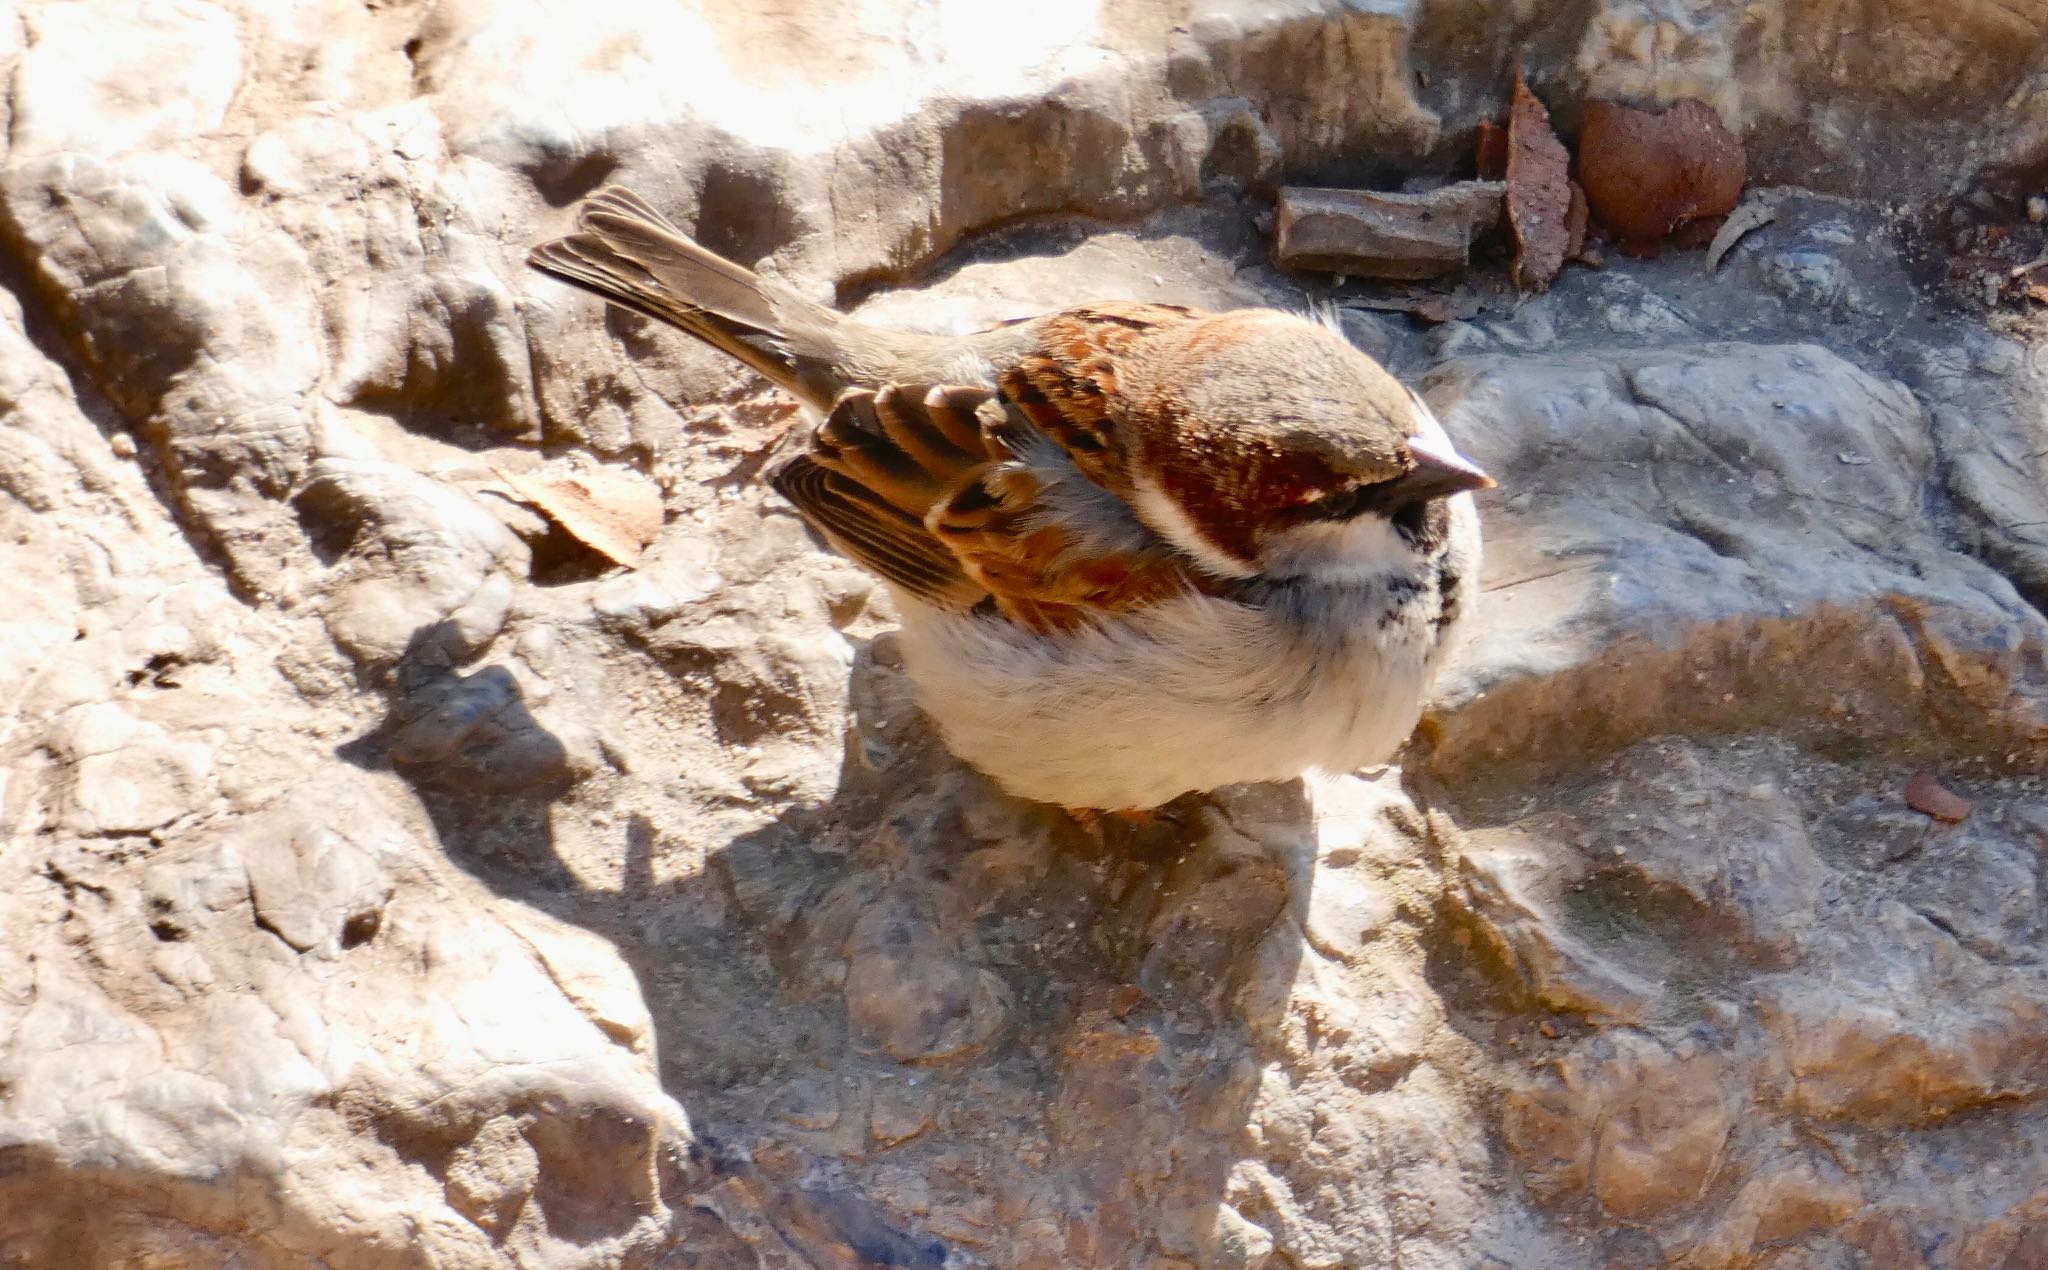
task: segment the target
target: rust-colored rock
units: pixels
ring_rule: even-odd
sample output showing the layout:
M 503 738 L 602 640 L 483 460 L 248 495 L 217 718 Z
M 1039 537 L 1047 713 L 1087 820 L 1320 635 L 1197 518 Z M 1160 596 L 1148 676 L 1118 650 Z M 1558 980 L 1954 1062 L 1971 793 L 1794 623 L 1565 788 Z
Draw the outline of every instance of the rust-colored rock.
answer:
M 1689 222 L 1725 215 L 1734 209 L 1746 179 L 1747 163 L 1743 148 L 1708 104 L 1688 98 L 1661 112 L 1646 111 L 1612 101 L 1587 102 L 1579 144 L 1579 175 L 1594 215 L 1633 254 L 1651 254 L 1663 239 Z
M 1938 821 L 1951 824 L 1961 823 L 1968 818 L 1971 808 L 1968 802 L 1947 788 L 1931 773 L 1923 771 L 1914 774 L 1907 784 L 1905 797 L 1909 807 Z

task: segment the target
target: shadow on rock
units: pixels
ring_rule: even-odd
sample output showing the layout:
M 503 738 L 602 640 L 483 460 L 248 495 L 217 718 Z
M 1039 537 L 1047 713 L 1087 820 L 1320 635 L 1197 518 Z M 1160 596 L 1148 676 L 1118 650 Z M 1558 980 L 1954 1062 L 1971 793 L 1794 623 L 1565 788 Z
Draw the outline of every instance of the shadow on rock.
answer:
M 575 778 L 571 748 L 533 719 L 510 672 L 496 665 L 461 674 L 436 655 L 445 634 L 428 628 L 391 675 L 397 703 L 380 729 L 342 748 L 351 762 L 393 768 L 413 783 L 449 857 L 500 892 L 609 939 L 636 973 L 654 1021 L 664 1083 L 689 1109 L 713 1164 L 705 1190 L 688 1198 L 749 1244 L 793 1251 L 814 1266 L 941 1267 L 954 1249 L 994 1266 L 1125 1265 L 1173 1255 L 1204 1265 L 1239 1264 L 1244 1224 L 1223 1206 L 1276 1018 L 1294 978 L 1316 840 L 1302 787 L 1243 787 L 1183 803 L 1179 843 L 1109 846 L 1058 810 L 1009 798 L 946 754 L 910 700 L 887 635 L 862 648 L 851 673 L 852 725 L 837 790 L 711 852 L 702 877 L 656 883 L 657 827 L 640 815 L 626 818 L 620 889 L 590 888 L 558 857 L 549 815 Z
M 1305 902 L 1316 845 L 1308 800 L 1301 787 L 1243 787 L 1180 805 L 1184 833 L 1171 850 L 1109 846 L 1056 809 L 1009 798 L 943 752 L 895 669 L 893 635 L 862 648 L 850 681 L 853 722 L 836 792 L 714 852 L 709 866 L 774 965 L 777 995 L 812 1011 L 826 1046 L 786 1053 L 764 1081 L 753 1156 L 790 1179 L 837 1173 L 889 1214 L 995 1266 L 1140 1265 L 1162 1255 L 1230 1265 L 1222 1201 L 1256 1092 L 1262 1051 L 1260 1007 L 1294 979 L 1302 923 L 1280 919 Z
M 569 920 L 588 925 L 578 913 L 561 911 L 545 899 L 574 881 L 554 851 L 548 808 L 573 785 L 569 748 L 532 716 L 511 670 L 491 664 L 465 674 L 455 670 L 453 650 L 460 647 L 460 635 L 445 621 L 417 631 L 399 661 L 386 673 L 393 706 L 383 723 L 371 733 L 338 747 L 337 755 L 361 768 L 394 770 L 412 784 L 431 818 L 446 855 L 496 888 Z M 530 887 L 511 886 L 502 852 L 507 843 L 519 843 Z

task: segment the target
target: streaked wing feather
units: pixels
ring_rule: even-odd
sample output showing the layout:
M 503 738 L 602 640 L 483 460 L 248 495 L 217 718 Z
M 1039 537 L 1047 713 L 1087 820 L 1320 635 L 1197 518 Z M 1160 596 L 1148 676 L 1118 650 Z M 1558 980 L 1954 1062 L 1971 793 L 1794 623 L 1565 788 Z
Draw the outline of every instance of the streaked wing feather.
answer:
M 841 553 L 889 582 L 938 607 L 963 613 L 987 597 L 988 591 L 968 577 L 957 558 L 929 533 L 923 524 L 851 478 L 821 466 L 809 456 L 798 456 L 771 475 L 771 484 Z
M 986 465 L 968 478 L 927 516 L 927 525 L 962 563 L 965 573 L 987 589 L 999 610 L 1016 622 L 1039 631 L 1066 630 L 1208 585 L 1187 559 L 1131 521 L 1113 545 L 1088 539 L 1079 525 L 1049 513 L 1049 483 L 1055 479 L 1082 480 L 1077 472 L 1056 473 L 1019 460 Z
M 812 456 L 821 464 L 857 482 L 919 522 L 932 505 L 969 470 L 985 460 L 956 447 L 919 415 L 922 407 L 902 399 L 916 389 L 891 384 L 875 392 L 855 391 L 844 395 L 814 434 Z
M 931 472 L 959 472 L 987 458 L 975 411 L 993 395 L 985 390 L 966 390 L 931 387 L 908 401 L 905 396 L 920 393 L 916 386 L 888 385 L 874 396 L 874 422 L 882 435 L 923 470 Z
M 1085 386 L 1049 393 L 1013 374 L 1004 383 L 1025 399 L 1020 402 L 991 388 L 959 385 L 893 384 L 843 393 L 814 434 L 811 452 L 779 471 L 774 484 L 839 551 L 912 594 L 953 611 L 967 611 L 986 599 L 1011 620 L 1041 632 L 1067 630 L 1183 592 L 1214 587 L 1192 562 L 1151 533 L 1098 478 L 1100 452 L 1076 445 L 1077 428 L 1100 425 L 1096 417 L 1079 423 L 1061 412 L 1061 400 L 1078 407 L 1090 396 Z

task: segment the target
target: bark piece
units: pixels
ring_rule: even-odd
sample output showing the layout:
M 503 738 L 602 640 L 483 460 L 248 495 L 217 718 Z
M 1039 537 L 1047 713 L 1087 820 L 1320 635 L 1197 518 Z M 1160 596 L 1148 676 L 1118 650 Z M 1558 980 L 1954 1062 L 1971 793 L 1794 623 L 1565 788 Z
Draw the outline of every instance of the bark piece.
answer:
M 1512 270 L 1516 284 L 1525 290 L 1545 291 L 1562 267 L 1568 245 L 1568 221 L 1571 198 L 1568 178 L 1569 156 L 1552 129 L 1547 110 L 1530 90 L 1518 68 L 1509 120 L 1506 205 L 1517 248 Z
M 1417 279 L 1436 277 L 1466 268 L 1471 240 L 1498 221 L 1505 189 L 1499 182 L 1461 182 L 1423 193 L 1399 193 L 1295 187 L 1281 189 L 1276 218 L 1275 260 L 1282 268 L 1323 270 L 1376 278 Z

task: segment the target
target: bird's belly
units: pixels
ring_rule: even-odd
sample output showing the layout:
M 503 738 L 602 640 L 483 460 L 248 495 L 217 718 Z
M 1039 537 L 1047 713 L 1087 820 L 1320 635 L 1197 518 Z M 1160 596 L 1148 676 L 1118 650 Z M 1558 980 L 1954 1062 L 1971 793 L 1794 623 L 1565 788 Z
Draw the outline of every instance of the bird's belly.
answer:
M 1427 623 L 1366 621 L 1308 631 L 1278 623 L 1263 611 L 1200 596 L 1160 604 L 1109 626 L 1048 639 L 994 618 L 960 617 L 906 604 L 903 640 L 906 668 L 949 748 L 1018 796 L 1073 807 L 1129 809 L 1156 807 L 1186 792 L 1245 782 L 1291 779 L 1312 769 L 1345 770 L 1384 760 L 1407 738 L 1419 716 L 1435 645 Z

